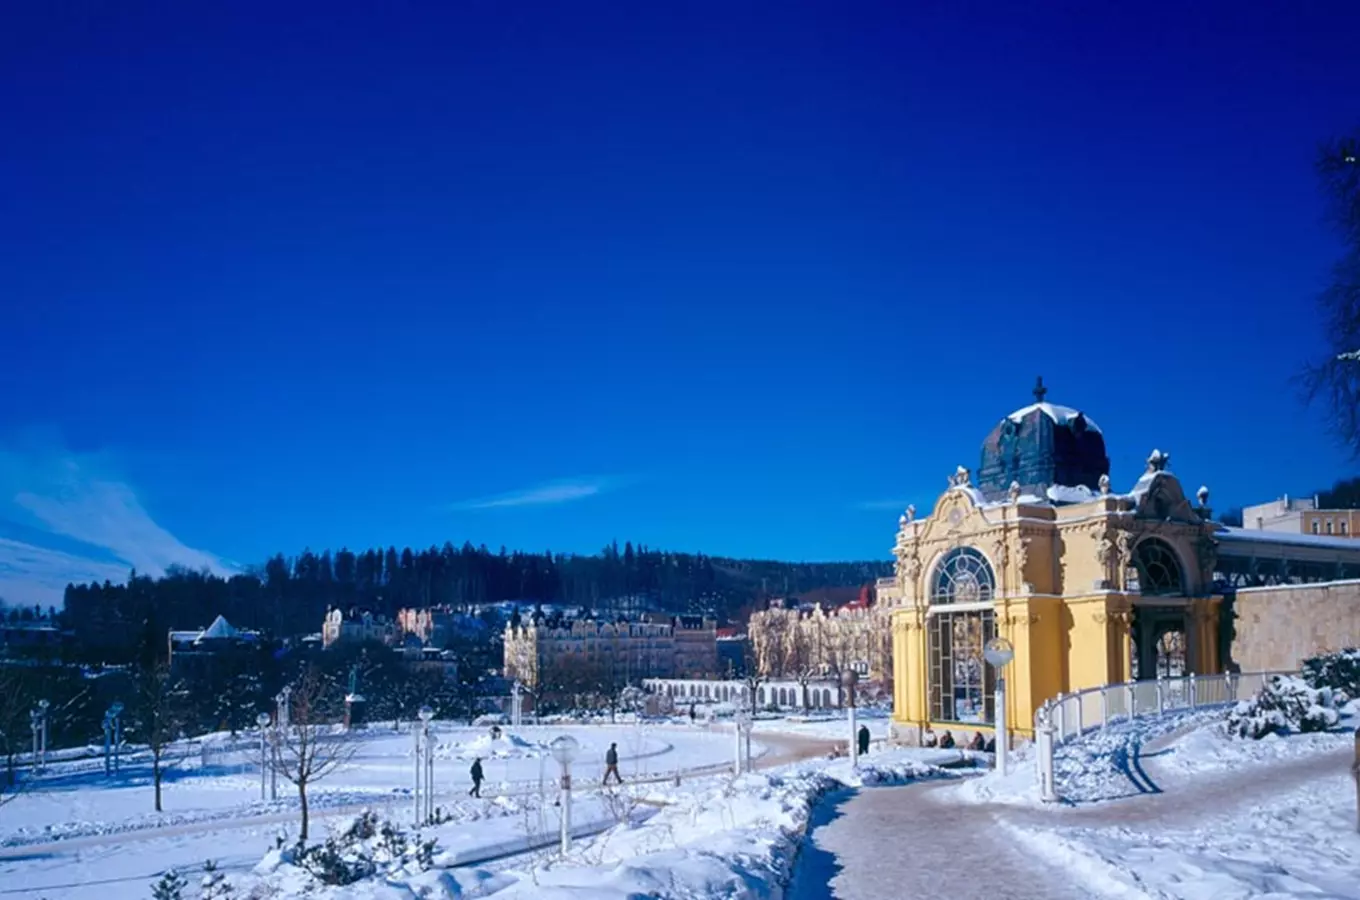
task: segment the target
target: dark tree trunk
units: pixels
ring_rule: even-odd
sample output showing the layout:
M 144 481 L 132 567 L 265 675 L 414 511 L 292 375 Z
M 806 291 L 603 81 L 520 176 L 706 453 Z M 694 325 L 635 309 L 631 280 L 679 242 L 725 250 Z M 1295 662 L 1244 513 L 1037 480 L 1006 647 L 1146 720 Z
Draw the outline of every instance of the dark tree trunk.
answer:
M 155 811 L 162 812 L 162 783 L 161 752 L 158 748 L 153 748 L 153 773 L 155 804 Z
M 308 839 L 309 817 L 309 811 L 307 794 L 305 781 L 299 781 L 298 786 L 300 803 L 301 821 L 299 840 L 304 843 Z

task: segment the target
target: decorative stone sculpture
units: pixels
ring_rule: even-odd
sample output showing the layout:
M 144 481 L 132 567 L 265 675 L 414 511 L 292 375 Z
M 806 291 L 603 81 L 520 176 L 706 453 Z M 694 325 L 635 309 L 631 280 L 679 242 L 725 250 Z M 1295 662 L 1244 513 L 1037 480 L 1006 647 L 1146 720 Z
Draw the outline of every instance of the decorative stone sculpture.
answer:
M 1111 488 L 1111 482 L 1108 474 L 1102 474 L 1098 482 L 1099 490 L 1102 495 L 1109 495 Z
M 954 484 L 961 487 L 965 487 L 969 485 L 970 481 L 970 472 L 966 467 L 959 465 L 956 470 Z
M 1147 460 L 1147 470 L 1148 474 L 1166 471 L 1170 461 L 1170 454 L 1164 453 L 1158 449 L 1154 449 Z
M 914 505 L 909 505 L 906 509 L 906 521 L 913 521 L 916 513 L 916 509 Z
M 1021 495 L 1021 487 L 1018 481 L 1013 480 L 1009 486 L 1008 493 L 1009 502 L 1013 505 L 1017 504 Z
M 1202 485 L 1196 493 L 1196 497 L 1201 507 L 1207 506 L 1210 494 L 1209 490 L 1206 486 Z
M 1097 559 L 1102 569 L 1103 574 L 1101 587 L 1107 588 L 1113 583 L 1112 572 L 1116 561 L 1117 549 L 1115 543 L 1111 538 L 1109 531 L 1094 535 L 1097 543 Z

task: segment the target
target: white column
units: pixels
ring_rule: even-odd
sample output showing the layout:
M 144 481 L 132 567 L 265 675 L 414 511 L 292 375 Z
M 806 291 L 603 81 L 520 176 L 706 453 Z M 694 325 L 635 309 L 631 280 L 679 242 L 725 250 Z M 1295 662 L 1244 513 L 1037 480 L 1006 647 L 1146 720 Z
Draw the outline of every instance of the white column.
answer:
M 415 756 L 414 761 L 413 798 L 413 811 L 414 823 L 415 827 L 420 827 L 421 811 L 421 732 L 418 726 L 413 722 L 413 739 Z
M 856 723 L 856 706 L 852 703 L 848 709 L 848 717 L 850 728 L 850 741 L 851 759 L 852 767 L 857 767 L 858 763 L 858 737 Z
M 1004 777 L 1007 773 L 1008 728 L 1006 714 L 1006 704 L 1005 681 L 1004 677 L 997 677 L 994 702 L 995 706 L 995 749 L 996 769 L 999 775 Z
M 564 766 L 564 773 L 562 777 L 562 809 L 561 832 L 561 854 L 565 856 L 570 852 L 571 829 L 571 803 L 572 799 L 571 778 L 569 766 Z

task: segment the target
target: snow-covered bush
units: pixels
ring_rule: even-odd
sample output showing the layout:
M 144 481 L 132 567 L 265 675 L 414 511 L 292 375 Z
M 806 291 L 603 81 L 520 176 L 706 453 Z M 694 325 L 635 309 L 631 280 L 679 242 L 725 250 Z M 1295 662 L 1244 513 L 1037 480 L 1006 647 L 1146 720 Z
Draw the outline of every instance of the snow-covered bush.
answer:
M 412 841 L 400 827 L 370 811 L 365 811 L 346 825 L 334 831 L 323 844 L 303 849 L 297 855 L 297 864 L 323 883 L 330 885 L 348 885 L 382 872 L 389 874 L 427 870 L 432 866 L 436 840 Z
M 187 881 L 178 871 L 171 869 L 163 874 L 159 881 L 153 885 L 152 894 L 153 900 L 182 900 L 183 890 L 187 885 Z
M 1341 705 L 1360 696 L 1360 649 L 1352 648 L 1337 652 L 1317 655 L 1304 660 L 1302 668 L 1303 677 L 1313 688 L 1329 688 L 1335 693 L 1337 703 Z
M 1271 734 L 1323 731 L 1336 725 L 1339 719 L 1334 692 L 1329 688 L 1313 688 L 1301 678 L 1290 676 L 1273 676 L 1254 697 L 1238 703 L 1229 714 L 1226 724 L 1229 734 L 1245 738 L 1259 739 Z
M 225 874 L 220 871 L 215 861 L 207 860 L 204 865 L 204 874 L 200 886 L 199 900 L 230 900 L 235 896 L 231 883 L 226 880 Z

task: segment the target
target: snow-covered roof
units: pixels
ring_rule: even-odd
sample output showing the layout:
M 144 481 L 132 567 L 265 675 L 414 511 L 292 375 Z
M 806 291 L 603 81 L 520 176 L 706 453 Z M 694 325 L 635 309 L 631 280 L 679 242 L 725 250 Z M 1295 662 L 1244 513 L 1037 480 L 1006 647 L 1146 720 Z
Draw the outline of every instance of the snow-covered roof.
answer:
M 1083 416 L 1087 428 L 1092 431 L 1100 432 L 1100 428 L 1088 417 L 1078 410 L 1046 402 L 1037 402 L 1017 410 L 1006 416 L 1012 421 L 1017 423 L 1037 410 L 1041 411 L 1057 424 L 1068 425 L 1079 416 Z
M 1221 526 L 1214 536 L 1221 542 L 1248 542 L 1274 544 L 1286 544 L 1343 550 L 1360 554 L 1360 539 L 1352 538 L 1250 529 L 1230 526 Z
M 239 633 L 222 615 L 218 615 L 209 627 L 203 631 L 201 638 L 206 639 L 228 639 L 238 637 Z

